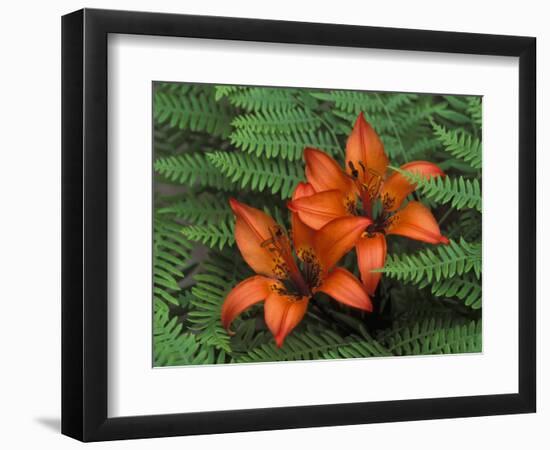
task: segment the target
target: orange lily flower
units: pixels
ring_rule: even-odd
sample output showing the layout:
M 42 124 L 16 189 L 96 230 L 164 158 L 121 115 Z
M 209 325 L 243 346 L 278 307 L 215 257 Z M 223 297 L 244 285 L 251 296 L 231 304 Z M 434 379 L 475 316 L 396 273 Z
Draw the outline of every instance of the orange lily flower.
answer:
M 275 338 L 277 346 L 281 347 L 287 335 L 295 328 L 305 315 L 309 301 L 316 292 L 321 291 L 343 304 L 366 311 L 372 312 L 372 303 L 360 281 L 347 270 L 334 266 L 343 255 L 351 250 L 365 229 L 373 222 L 366 217 L 344 217 L 334 221 L 317 231 L 305 226 L 296 213 L 292 215 L 292 238 L 295 256 L 292 249 L 291 241 L 283 228 L 264 212 L 231 199 L 230 204 L 236 217 L 235 234 L 236 243 L 245 261 L 257 274 L 237 284 L 227 296 L 222 306 L 221 317 L 223 326 L 228 329 L 235 318 L 249 307 L 261 301 L 265 301 L 264 310 L 266 324 Z M 297 199 L 313 192 L 302 184 L 295 191 L 293 198 Z
M 401 209 L 404 199 L 415 190 L 416 186 L 399 172 L 388 173 L 388 160 L 382 141 L 361 112 L 347 141 L 346 150 L 346 170 L 344 171 L 334 159 L 320 150 L 309 148 L 305 149 L 307 188 L 309 195 L 291 201 L 288 206 L 307 225 L 315 229 L 320 229 L 333 220 L 351 216 L 366 217 L 373 220 L 356 244 L 358 264 L 362 280 L 369 294 L 373 296 L 382 274 L 371 270 L 384 267 L 386 256 L 386 235 L 398 235 L 433 244 L 448 243 L 448 239 L 442 235 L 437 222 L 428 208 L 418 201 L 410 201 Z M 416 161 L 402 165 L 401 169 L 426 177 L 444 176 L 444 172 L 435 164 L 424 161 Z

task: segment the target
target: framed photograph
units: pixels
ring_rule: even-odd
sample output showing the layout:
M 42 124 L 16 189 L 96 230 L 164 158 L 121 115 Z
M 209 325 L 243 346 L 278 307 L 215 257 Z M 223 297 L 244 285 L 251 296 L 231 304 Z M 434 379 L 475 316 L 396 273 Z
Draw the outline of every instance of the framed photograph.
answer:
M 535 38 L 263 20 L 84 9 L 62 17 L 63 296 L 62 301 L 62 433 L 83 441 L 93 441 L 536 412 L 535 324 L 536 184 Z

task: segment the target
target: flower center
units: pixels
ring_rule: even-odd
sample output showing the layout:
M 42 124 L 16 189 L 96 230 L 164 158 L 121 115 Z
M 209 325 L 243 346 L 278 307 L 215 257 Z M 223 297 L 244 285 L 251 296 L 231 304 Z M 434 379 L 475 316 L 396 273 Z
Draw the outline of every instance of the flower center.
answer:
M 277 277 L 281 282 L 285 290 L 284 295 L 296 297 L 312 296 L 311 290 L 317 286 L 316 276 L 319 277 L 320 269 L 315 272 L 315 266 L 310 262 L 303 261 L 300 268 L 297 264 L 290 245 L 290 241 L 286 233 L 279 225 L 274 228 L 270 228 L 271 238 L 266 240 L 262 243 L 262 247 L 267 248 L 273 256 L 274 270 Z
M 301 273 L 308 286 L 312 290 L 320 286 L 321 282 L 321 266 L 317 257 L 311 249 L 302 249 L 299 253 L 300 265 Z
M 366 168 L 360 160 L 357 164 L 358 168 L 351 160 L 348 164 L 352 173 L 352 176 L 358 187 L 361 205 L 357 206 L 356 213 L 372 219 L 373 223 L 367 227 L 366 231 L 367 235 L 371 236 L 375 233 L 379 232 L 384 233 L 388 226 L 392 223 L 395 218 L 390 211 L 394 204 L 395 199 L 387 195 L 381 196 L 381 192 L 383 181 L 382 175 L 373 169 Z M 362 173 L 362 180 L 359 178 Z

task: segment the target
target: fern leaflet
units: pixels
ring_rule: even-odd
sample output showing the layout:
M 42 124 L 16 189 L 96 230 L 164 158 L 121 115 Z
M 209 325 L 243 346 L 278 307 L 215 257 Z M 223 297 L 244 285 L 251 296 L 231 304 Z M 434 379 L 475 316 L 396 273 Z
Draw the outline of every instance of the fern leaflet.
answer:
M 283 347 L 277 348 L 273 341 L 261 345 L 242 355 L 235 356 L 236 362 L 293 361 L 315 359 L 327 359 L 357 357 L 387 356 L 388 352 L 371 338 L 358 337 L 344 338 L 331 330 L 310 328 L 295 332 L 288 336 Z
M 192 131 L 203 131 L 216 136 L 227 136 L 230 130 L 231 115 L 227 106 L 222 102 L 216 102 L 212 96 L 205 93 L 197 95 L 184 95 L 157 90 L 155 93 L 154 106 L 154 118 L 161 124 L 167 123 L 171 126 L 181 129 L 188 129 Z
M 294 132 L 287 134 L 285 133 L 255 132 L 248 129 L 238 129 L 230 135 L 231 143 L 242 150 L 257 156 L 265 156 L 269 158 L 279 157 L 293 161 L 302 159 L 303 150 L 307 147 L 313 147 L 322 149 L 333 156 L 340 148 L 339 144 L 334 142 L 329 133 L 324 131 Z
M 469 163 L 474 169 L 481 169 L 482 149 L 480 140 L 461 130 L 448 130 L 444 127 L 433 122 L 432 123 L 432 127 L 436 137 L 443 145 L 445 150 L 452 155 Z
M 231 351 L 229 336 L 221 324 L 221 307 L 227 294 L 237 283 L 250 275 L 249 269 L 244 268 L 239 259 L 235 259 L 233 254 L 226 256 L 221 253 L 215 253 L 210 259 L 203 263 L 201 272 L 193 277 L 198 282 L 192 289 L 192 296 L 188 318 L 191 327 L 197 334 L 198 340 L 230 353 Z
M 223 363 L 226 359 L 226 355 L 224 351 L 216 352 L 214 347 L 201 346 L 194 335 L 190 333 L 182 333 L 182 325 L 176 317 L 169 318 L 169 308 L 162 301 L 155 300 L 154 307 L 153 340 L 153 357 L 155 366 L 177 366 L 195 364 L 206 364 Z
M 283 160 L 267 160 L 235 152 L 212 152 L 205 155 L 213 166 L 217 168 L 233 183 L 238 183 L 242 189 L 248 187 L 255 191 L 262 192 L 268 187 L 271 193 L 275 194 L 279 193 L 282 199 L 290 197 L 295 187 L 304 177 L 302 164 Z
M 224 190 L 230 190 L 233 184 L 220 175 L 220 171 L 214 166 L 210 162 L 203 153 L 192 153 L 156 159 L 154 164 L 154 168 L 156 172 L 171 181 L 180 184 L 186 184 L 190 186 L 199 185 L 205 187 L 212 187 Z
M 481 188 L 478 179 L 465 179 L 461 176 L 457 178 L 453 178 L 449 176 L 425 178 L 424 176 L 406 171 L 398 168 L 392 168 L 405 176 L 410 181 L 416 185 L 416 189 L 425 196 L 439 204 L 450 204 L 454 209 L 474 208 L 481 213 L 482 207 Z
M 157 218 L 154 222 L 153 251 L 153 290 L 155 298 L 162 299 L 177 306 L 178 302 L 173 293 L 180 291 L 180 287 L 178 283 L 184 276 L 181 270 L 186 264 L 190 254 L 191 244 L 178 232 L 179 225 L 170 221 L 169 219 L 163 219 Z
M 438 297 L 455 297 L 464 301 L 464 304 L 474 309 L 478 309 L 482 306 L 480 281 L 472 277 L 467 277 L 465 278 L 455 278 L 443 279 L 434 283 L 431 287 L 432 294 Z
M 419 322 L 395 324 L 391 330 L 385 330 L 379 334 L 378 339 L 385 344 L 389 351 L 397 356 L 408 355 L 419 355 L 481 352 L 482 346 L 481 321 L 472 321 L 466 324 L 454 323 L 451 319 L 429 318 Z
M 481 273 L 481 243 L 468 243 L 462 239 L 458 242 L 452 241 L 447 245 L 440 245 L 433 250 L 428 249 L 409 255 L 388 255 L 384 268 L 375 270 L 397 280 L 414 283 L 423 287 L 435 281 L 465 274 L 473 270 L 478 279 Z
M 234 232 L 234 220 L 232 216 L 228 216 L 225 220 L 221 220 L 217 224 L 193 225 L 183 227 L 181 231 L 184 236 L 191 241 L 201 242 L 206 245 L 212 248 L 217 248 L 221 251 L 226 245 L 231 246 L 235 243 Z

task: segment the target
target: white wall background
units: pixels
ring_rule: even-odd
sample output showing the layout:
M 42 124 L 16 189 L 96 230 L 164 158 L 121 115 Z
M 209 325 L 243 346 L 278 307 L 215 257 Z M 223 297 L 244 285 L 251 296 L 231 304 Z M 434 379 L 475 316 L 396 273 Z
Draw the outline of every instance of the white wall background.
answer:
M 0 347 L 2 362 L 0 374 L 0 442 L 2 448 L 75 448 L 83 445 L 59 434 L 60 398 L 60 15 L 82 7 L 148 10 L 154 11 L 312 21 L 536 36 L 538 40 L 538 70 L 539 230 L 549 226 L 548 207 L 543 208 L 543 199 L 549 196 L 550 183 L 544 176 L 550 157 L 542 151 L 545 142 L 550 141 L 550 132 L 545 126 L 544 106 L 549 107 L 550 35 L 544 1 L 486 2 L 463 0 L 454 2 L 416 1 L 355 2 L 351 0 L 321 3 L 311 1 L 279 0 L 275 2 L 206 0 L 191 2 L 160 0 L 64 1 L 42 2 L 5 2 L 0 19 L 1 46 L 0 147 L 0 195 L 2 210 L 0 222 L 0 302 Z M 94 448 L 175 448 L 188 447 L 235 449 L 260 448 L 264 449 L 306 446 L 330 449 L 341 447 L 430 449 L 499 448 L 545 449 L 549 447 L 550 390 L 544 382 L 550 373 L 550 359 L 546 345 L 550 337 L 550 328 L 542 326 L 550 319 L 550 308 L 542 301 L 550 288 L 544 274 L 548 269 L 548 259 L 541 256 L 550 248 L 550 239 L 539 231 L 539 412 L 535 415 L 511 416 L 248 433 L 94 444 Z

